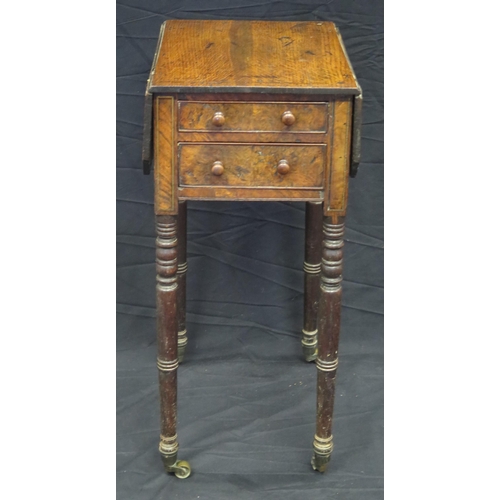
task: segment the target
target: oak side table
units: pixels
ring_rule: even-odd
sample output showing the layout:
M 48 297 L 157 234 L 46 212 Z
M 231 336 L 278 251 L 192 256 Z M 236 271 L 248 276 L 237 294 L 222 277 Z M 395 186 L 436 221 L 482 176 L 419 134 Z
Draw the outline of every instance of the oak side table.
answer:
M 311 467 L 324 473 L 333 449 L 332 426 L 335 379 L 338 363 L 344 222 L 348 193 L 348 176 L 354 177 L 359 163 L 362 95 L 338 31 L 332 22 L 292 22 L 170 20 L 162 24 L 158 44 L 146 90 L 143 153 L 143 170 L 148 175 L 154 163 L 156 231 L 157 309 L 158 360 L 161 413 L 160 453 L 166 470 L 183 479 L 191 474 L 189 463 L 178 459 L 177 422 L 177 369 L 186 348 L 186 201 L 191 200 L 306 201 L 305 290 L 302 344 L 305 360 L 317 362 L 317 414 Z

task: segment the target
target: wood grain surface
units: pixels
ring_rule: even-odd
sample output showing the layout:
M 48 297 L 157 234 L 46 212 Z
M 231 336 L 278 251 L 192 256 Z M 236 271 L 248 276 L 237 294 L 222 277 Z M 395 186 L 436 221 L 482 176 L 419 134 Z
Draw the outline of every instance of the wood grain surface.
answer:
M 238 200 L 267 201 L 314 201 L 323 200 L 323 191 L 319 190 L 268 188 L 247 188 L 203 186 L 178 187 L 178 196 L 179 200 L 233 201 Z
M 333 124 L 333 145 L 331 157 L 331 162 L 329 178 L 325 187 L 328 192 L 328 203 L 325 204 L 325 215 L 333 215 L 334 213 L 345 214 L 347 206 L 348 184 L 350 157 L 352 114 L 352 100 L 338 100 L 333 103 L 334 107 Z
M 175 455 L 178 445 L 176 436 L 177 416 L 177 334 L 178 330 L 177 309 L 177 251 L 176 222 L 175 216 L 160 215 L 156 217 L 156 229 L 157 233 L 156 244 L 156 300 L 157 322 L 157 342 L 160 395 L 160 411 L 161 419 L 160 452 L 165 456 Z
M 320 292 L 318 308 L 318 353 L 316 361 L 317 373 L 317 406 L 316 431 L 313 442 L 314 456 L 313 467 L 323 471 L 329 459 L 333 449 L 332 429 L 336 373 L 338 364 L 338 353 L 341 309 L 344 224 L 335 224 L 330 217 L 324 217 L 323 224 L 323 236 L 320 285 Z
M 150 92 L 180 91 L 201 92 L 242 92 L 253 91 L 311 93 L 319 92 L 356 95 L 360 92 L 333 23 L 322 21 L 284 22 L 280 21 L 170 20 L 165 23 L 164 32 L 155 68 L 151 75 Z
M 301 102 L 324 103 L 336 98 L 329 93 L 312 95 L 303 94 L 277 93 L 279 92 L 267 93 L 263 93 L 257 89 L 253 92 L 250 88 L 249 91 L 244 93 L 224 92 L 210 93 L 209 91 L 192 93 L 179 92 L 171 93 L 180 101 L 195 101 L 202 102 L 206 101 L 231 102 L 239 101 L 244 102 L 270 102 L 274 103 L 281 102 L 286 102 L 290 103 Z
M 361 91 L 335 25 L 330 22 L 233 21 L 169 20 L 163 24 L 146 94 L 143 158 L 144 172 L 148 173 L 154 156 L 155 183 L 158 360 L 161 416 L 160 452 L 167 471 L 173 472 L 179 446 L 177 439 L 177 368 L 186 346 L 186 200 L 307 201 L 306 228 L 304 324 L 302 343 L 307 361 L 317 360 L 317 414 L 312 468 L 324 472 L 333 449 L 332 424 L 340 326 L 344 220 L 347 204 L 349 169 L 354 176 L 359 160 L 361 136 Z
M 175 172 L 175 159 L 174 157 L 176 149 L 175 126 L 175 109 L 173 97 L 161 97 L 159 96 L 155 98 L 155 138 L 154 142 L 155 154 L 155 213 L 158 215 L 175 214 L 177 210 Z
M 326 161 L 326 145 L 268 145 L 202 144 L 179 144 L 179 178 L 181 186 L 271 187 L 290 188 L 313 188 L 322 189 L 324 182 L 324 168 Z M 289 172 L 285 174 L 278 173 L 278 165 L 281 160 L 286 160 L 290 167 Z M 216 161 L 222 162 L 223 170 L 222 175 L 213 175 L 211 168 Z
M 271 132 L 326 132 L 327 122 L 327 103 L 309 104 L 283 103 L 222 102 L 205 102 L 179 101 L 179 131 L 213 131 L 220 132 L 224 131 Z M 282 122 L 282 114 L 289 111 L 295 119 L 293 124 L 287 125 Z M 224 123 L 218 126 L 212 122 L 216 113 L 220 113 L 224 118 Z
M 308 132 L 297 133 L 293 132 L 221 132 L 214 131 L 208 132 L 181 132 L 177 132 L 177 138 L 179 142 L 238 142 L 261 143 L 276 143 L 280 142 L 289 143 L 324 143 L 328 141 L 328 137 L 326 133 Z

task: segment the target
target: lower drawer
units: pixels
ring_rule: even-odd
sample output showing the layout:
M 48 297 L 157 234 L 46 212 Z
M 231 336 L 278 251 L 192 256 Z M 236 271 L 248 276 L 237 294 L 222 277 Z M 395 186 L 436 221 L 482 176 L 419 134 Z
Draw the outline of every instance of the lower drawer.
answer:
M 179 168 L 179 180 L 180 186 L 208 186 L 278 188 L 292 188 L 323 189 L 324 173 L 326 162 L 326 144 L 299 145 L 294 144 L 284 145 L 210 144 L 181 143 L 178 148 Z

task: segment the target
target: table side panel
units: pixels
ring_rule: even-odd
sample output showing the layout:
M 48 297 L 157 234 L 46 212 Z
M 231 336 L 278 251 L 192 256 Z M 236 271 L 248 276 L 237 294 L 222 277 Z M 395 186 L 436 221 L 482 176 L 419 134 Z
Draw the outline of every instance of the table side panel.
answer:
M 176 149 L 176 108 L 174 104 L 174 98 L 171 96 L 159 96 L 155 98 L 155 111 L 154 115 L 155 131 L 155 138 L 154 142 L 155 154 L 155 213 L 159 215 L 177 214 L 177 189 L 175 153 Z
M 347 100 L 338 99 L 333 102 L 333 136 L 332 151 L 329 155 L 331 159 L 330 170 L 326 179 L 327 203 L 325 203 L 325 215 L 344 215 L 347 207 L 349 171 L 350 161 L 351 136 L 352 124 L 352 98 Z

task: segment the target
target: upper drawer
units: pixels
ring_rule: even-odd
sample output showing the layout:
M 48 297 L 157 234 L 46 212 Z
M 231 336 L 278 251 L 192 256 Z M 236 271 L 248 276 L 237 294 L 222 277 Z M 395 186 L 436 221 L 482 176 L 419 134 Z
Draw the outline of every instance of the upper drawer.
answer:
M 256 132 L 312 132 L 325 133 L 327 129 L 328 118 L 327 103 L 267 103 L 215 102 L 180 101 L 178 119 L 179 131 Z

